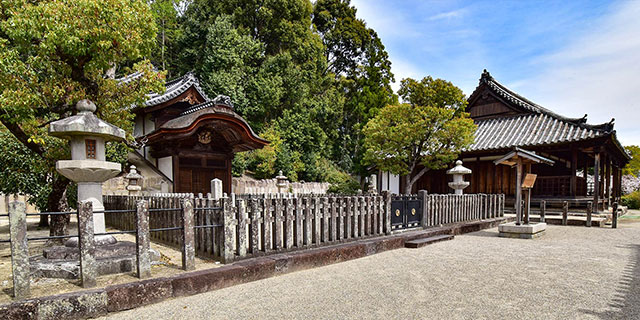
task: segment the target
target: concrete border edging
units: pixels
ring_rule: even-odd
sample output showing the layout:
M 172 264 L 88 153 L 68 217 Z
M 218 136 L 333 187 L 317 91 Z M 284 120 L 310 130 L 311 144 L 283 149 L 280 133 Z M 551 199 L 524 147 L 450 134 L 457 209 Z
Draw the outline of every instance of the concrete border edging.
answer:
M 501 218 L 465 223 L 459 223 L 445 226 L 406 232 L 368 239 L 299 251 L 264 256 L 243 260 L 217 268 L 196 271 L 173 276 L 150 279 L 109 286 L 104 288 L 80 291 L 19 301 L 0 306 L 0 315 L 5 319 L 81 319 L 103 316 L 109 313 L 131 309 L 173 298 L 193 295 L 283 274 L 355 259 L 394 249 L 404 248 L 405 241 L 431 236 L 446 234 L 457 235 L 494 227 L 513 218 Z

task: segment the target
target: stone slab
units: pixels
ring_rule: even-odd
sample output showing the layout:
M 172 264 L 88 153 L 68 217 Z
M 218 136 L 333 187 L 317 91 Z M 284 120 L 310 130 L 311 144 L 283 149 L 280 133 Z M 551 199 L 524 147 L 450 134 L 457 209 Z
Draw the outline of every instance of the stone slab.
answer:
M 151 279 L 111 286 L 105 288 L 106 294 L 108 298 L 108 305 L 107 307 L 109 312 L 115 312 L 134 308 L 158 302 L 172 297 L 173 291 L 171 280 L 167 278 L 159 278 L 155 279 Z
M 526 224 L 516 225 L 515 222 L 510 222 L 503 224 L 499 225 L 498 228 L 500 233 L 506 233 L 529 234 L 535 234 L 546 230 L 547 223 L 540 223 Z
M 102 290 L 91 290 L 87 291 L 83 291 L 63 294 L 39 299 L 37 319 L 49 319 L 53 320 L 68 319 L 83 319 L 91 317 L 95 317 L 107 314 L 107 294 Z
M 451 240 L 455 239 L 453 235 L 438 235 L 440 236 L 435 236 L 426 238 L 418 239 L 407 241 L 405 243 L 405 247 L 410 248 L 420 248 L 434 243 L 444 241 Z

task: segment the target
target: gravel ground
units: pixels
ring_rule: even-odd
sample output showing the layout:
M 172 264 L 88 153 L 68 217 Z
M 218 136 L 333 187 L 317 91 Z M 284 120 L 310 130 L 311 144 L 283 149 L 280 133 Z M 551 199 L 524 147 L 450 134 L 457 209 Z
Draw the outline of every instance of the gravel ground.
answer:
M 112 319 L 276 319 L 288 318 L 299 319 L 389 318 L 402 319 L 640 319 L 640 219 L 622 219 L 618 229 L 551 226 L 543 237 L 533 240 L 507 239 L 497 237 L 497 228 L 459 236 L 452 241 L 442 242 L 419 249 L 400 249 L 338 264 L 294 273 L 193 296 L 176 299 L 112 315 Z

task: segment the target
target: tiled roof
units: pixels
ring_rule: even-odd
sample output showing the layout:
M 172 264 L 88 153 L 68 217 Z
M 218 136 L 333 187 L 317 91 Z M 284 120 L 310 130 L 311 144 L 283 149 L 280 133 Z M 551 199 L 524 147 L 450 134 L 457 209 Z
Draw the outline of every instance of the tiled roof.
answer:
M 206 94 L 200 86 L 199 82 L 193 73 L 189 72 L 184 75 L 178 78 L 169 81 L 165 83 L 166 91 L 162 94 L 154 93 L 147 95 L 148 99 L 145 103 L 145 106 L 152 106 L 160 104 L 170 100 L 180 95 L 193 86 L 198 92 L 205 100 L 209 100 Z
M 521 114 L 487 119 L 476 120 L 477 127 L 474 143 L 466 151 L 476 151 L 506 149 L 517 147 L 524 147 L 576 142 L 606 136 L 613 133 L 614 121 L 597 125 L 586 124 L 586 115 L 581 118 L 568 118 L 555 113 L 519 95 L 498 82 L 484 69 L 478 87 L 469 98 L 470 102 L 482 93 L 481 87 L 486 84 L 491 91 L 513 107 L 523 110 Z
M 474 143 L 465 151 L 474 151 L 502 149 L 516 147 L 523 147 L 554 144 L 580 141 L 605 136 L 611 132 L 599 129 L 577 124 L 542 113 L 534 113 L 515 116 L 482 120 L 476 122 L 478 127 L 475 134 L 475 138 Z

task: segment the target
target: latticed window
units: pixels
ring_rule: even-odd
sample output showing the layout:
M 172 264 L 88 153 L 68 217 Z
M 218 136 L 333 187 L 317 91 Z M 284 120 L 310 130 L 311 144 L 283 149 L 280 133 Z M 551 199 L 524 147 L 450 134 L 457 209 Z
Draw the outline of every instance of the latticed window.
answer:
M 89 159 L 96 159 L 96 140 L 87 139 L 85 140 L 86 146 L 86 158 Z

